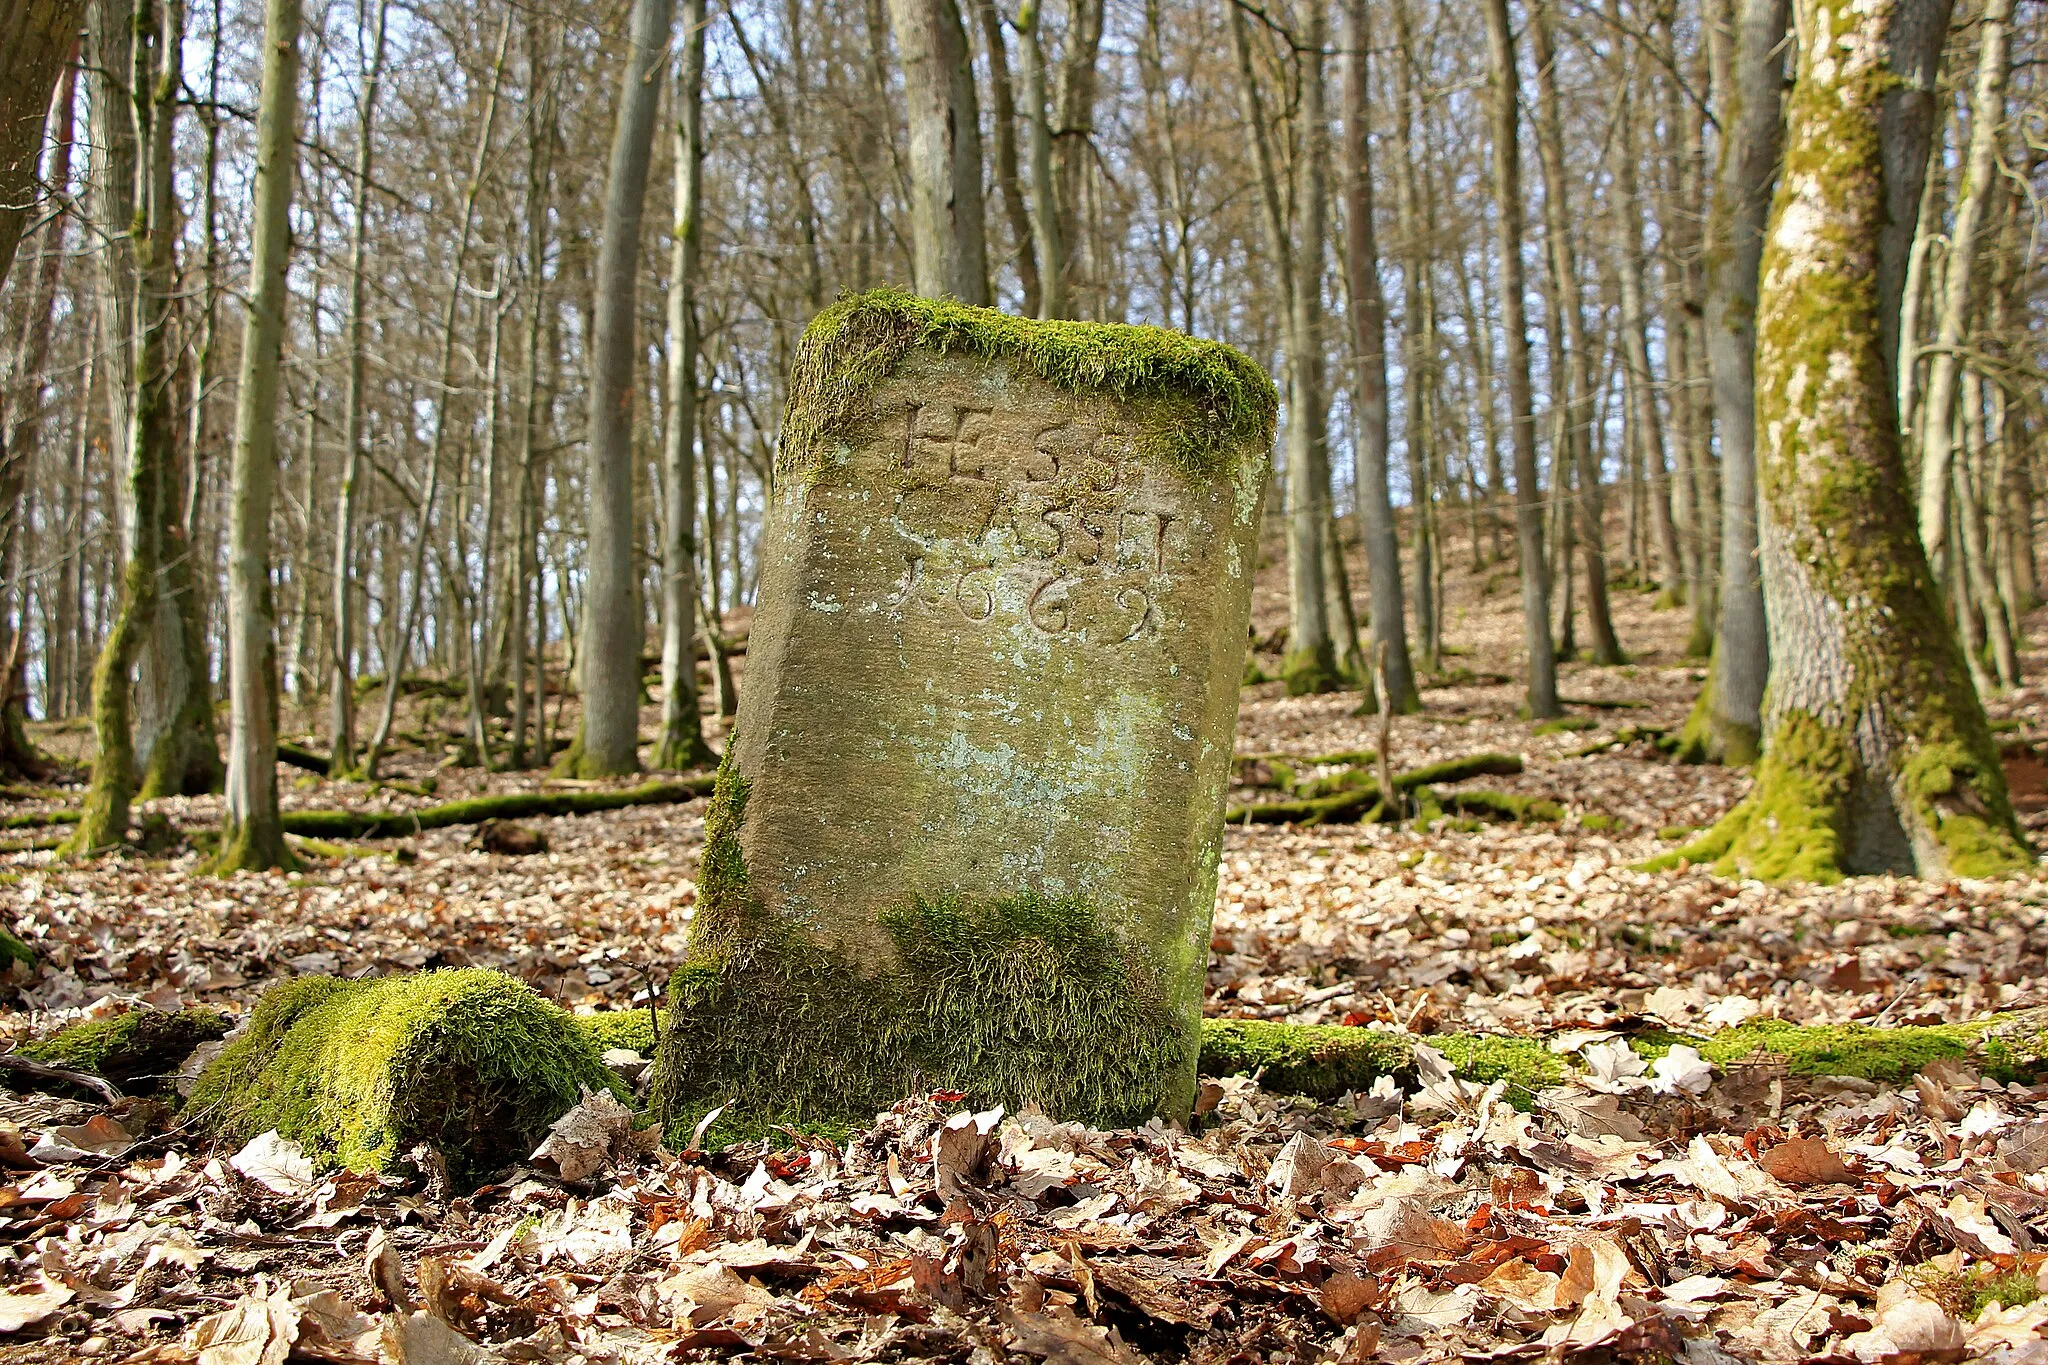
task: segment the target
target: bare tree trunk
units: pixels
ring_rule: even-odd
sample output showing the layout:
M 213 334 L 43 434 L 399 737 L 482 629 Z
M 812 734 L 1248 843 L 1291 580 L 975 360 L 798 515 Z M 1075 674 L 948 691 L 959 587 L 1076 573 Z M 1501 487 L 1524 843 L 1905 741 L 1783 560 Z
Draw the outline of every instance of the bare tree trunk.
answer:
M 1916 0 L 1881 0 L 1849 7 L 1826 0 L 1796 0 L 1800 67 L 1789 105 L 1784 169 L 1763 254 L 1756 335 L 1757 408 L 1763 499 L 1762 550 L 1774 665 L 1765 721 L 1769 738 L 1750 795 L 1684 855 L 1765 879 L 1832 880 L 1846 874 L 1888 871 L 1934 877 L 1999 875 L 2030 866 L 1981 705 L 1970 684 L 1917 532 L 1896 422 L 1894 361 L 1880 335 L 1882 250 L 1892 159 L 1883 141 L 1887 36 Z
M 1886 8 L 1884 36 L 1887 68 L 1878 128 L 1883 164 L 1884 209 L 1877 267 L 1878 319 L 1887 375 L 1897 375 L 1900 361 L 1899 323 L 1906 276 L 1928 164 L 1929 150 L 1939 118 L 1937 79 L 1953 8 L 1953 0 L 1896 0 Z
M 1377 701 L 1394 713 L 1411 713 L 1422 709 L 1408 649 L 1399 549 L 1389 489 L 1388 453 L 1390 443 L 1386 359 L 1386 305 L 1379 273 L 1380 255 L 1375 231 L 1369 120 L 1369 55 L 1371 38 L 1367 0 L 1346 0 L 1342 41 L 1343 161 L 1347 274 L 1354 357 L 1358 512 L 1363 532 L 1371 605 L 1372 653 L 1387 695 Z
M 346 324 L 347 373 L 332 580 L 333 645 L 330 702 L 330 774 L 338 779 L 352 774 L 355 766 L 355 694 L 354 675 L 358 484 L 364 451 L 364 415 L 367 393 L 366 317 L 368 284 L 366 270 L 376 108 L 383 78 L 390 0 L 375 0 L 375 19 L 369 24 L 370 50 L 357 115 L 357 155 L 353 170 L 348 309 Z M 358 27 L 366 19 L 370 0 L 364 0 Z
M 57 82 L 75 50 L 85 0 L 16 0 L 0 12 L 0 51 L 8 55 L 0 67 L 0 284 L 7 278 L 21 237 L 39 196 L 36 175 L 42 152 L 44 121 Z
M 583 709 L 579 737 L 561 762 L 563 771 L 583 779 L 637 771 L 638 703 L 641 690 L 640 651 L 644 635 L 635 592 L 633 485 L 633 397 L 638 345 L 637 288 L 640 227 L 645 202 L 653 133 L 674 13 L 674 0 L 633 0 L 631 46 L 625 68 L 608 172 L 591 339 L 586 487 L 587 564 L 579 664 Z
M 908 118 L 911 171 L 911 215 L 914 283 L 919 292 L 932 297 L 950 296 L 970 305 L 985 306 L 989 300 L 978 103 L 969 49 L 956 0 L 888 0 L 889 17 L 901 60 Z
M 675 94 L 673 150 L 675 191 L 668 306 L 667 404 L 662 483 L 664 502 L 662 649 L 663 709 L 661 734 L 654 759 L 655 768 L 679 770 L 716 761 L 702 731 L 696 679 L 697 608 L 696 555 L 697 460 L 696 456 L 698 339 L 695 296 L 702 222 L 702 89 L 705 58 L 706 0 L 681 0 L 682 48 Z
M 291 863 L 279 816 L 276 772 L 277 682 L 269 575 L 270 523 L 276 466 L 276 416 L 291 240 L 289 216 L 296 151 L 300 0 L 266 0 L 263 73 L 257 133 L 250 296 L 242 350 L 233 453 L 228 622 L 231 737 L 224 823 L 215 872 L 285 867 Z
M 1697 757 L 1743 765 L 1753 763 L 1761 751 L 1763 690 L 1768 676 L 1769 650 L 1763 586 L 1759 577 L 1756 462 L 1755 360 L 1758 271 L 1784 130 L 1781 96 L 1789 0 L 1739 0 L 1731 75 L 1721 110 L 1722 144 L 1708 232 L 1707 348 L 1721 448 L 1722 524 L 1718 629 Z
M 1545 186 L 1546 254 L 1552 290 L 1564 322 L 1566 365 L 1564 444 L 1560 448 L 1572 462 L 1578 482 L 1576 530 L 1586 576 L 1586 605 L 1594 664 L 1615 665 L 1625 662 L 1612 622 L 1607 583 L 1600 456 L 1593 427 L 1592 359 L 1576 250 L 1570 224 L 1571 191 L 1567 183 L 1562 140 L 1562 120 L 1549 22 L 1549 0 L 1534 0 L 1529 15 L 1539 95 L 1536 119 L 1538 151 Z M 1633 188 L 1633 166 L 1625 164 L 1616 169 L 1624 197 L 1623 214 L 1633 216 L 1627 204 Z M 1629 327 L 1629 303 L 1624 297 L 1624 332 Z
M 1432 246 L 1425 228 L 1414 131 L 1417 101 L 1413 75 L 1418 59 L 1407 0 L 1395 0 L 1396 79 L 1394 92 L 1400 111 L 1395 121 L 1397 214 L 1403 282 L 1402 359 L 1404 386 L 1404 452 L 1409 484 L 1413 570 L 1410 583 L 1420 664 L 1423 672 L 1437 672 L 1441 666 L 1436 647 L 1440 637 L 1436 585 L 1432 568 L 1436 553 L 1432 507 L 1434 495 L 1427 390 L 1437 359 L 1426 343 L 1430 305 L 1427 277 Z
M 1062 217 L 1055 193 L 1051 134 L 1046 106 L 1045 57 L 1039 32 L 1040 0 L 1022 0 L 1016 23 L 1023 47 L 1022 95 L 1026 128 L 1026 162 L 1029 193 L 1032 252 L 1041 267 L 1036 316 L 1048 319 L 1068 316 L 1066 248 L 1062 234 Z
M 1291 200 L 1302 220 L 1297 229 L 1284 204 L 1246 18 L 1233 7 L 1231 21 L 1242 108 L 1258 170 L 1262 212 L 1284 304 L 1287 396 L 1286 505 L 1291 630 L 1281 672 L 1291 696 L 1335 690 L 1341 682 L 1329 615 L 1324 542 L 1329 526 L 1329 477 L 1322 422 L 1326 417 L 1321 393 L 1320 300 L 1323 219 L 1322 188 L 1316 154 L 1300 148 L 1299 176 Z M 1320 84 L 1319 38 L 1315 52 L 1295 54 L 1304 64 L 1303 82 Z M 1321 129 L 1310 123 L 1309 139 L 1319 136 Z
M 1556 683 L 1556 661 L 1549 624 L 1549 585 L 1544 553 L 1542 491 L 1539 482 L 1525 304 L 1522 253 L 1525 232 L 1519 154 L 1518 71 L 1507 0 L 1484 0 L 1488 38 L 1490 123 L 1493 137 L 1493 182 L 1502 279 L 1502 329 L 1505 335 L 1509 414 L 1512 438 L 1526 643 L 1529 656 L 1527 706 L 1532 719 L 1561 715 Z
M 996 182 L 1002 193 L 1026 314 L 1041 317 L 1041 280 L 1034 243 L 1033 224 L 1027 208 L 1018 155 L 1016 132 L 1018 113 L 1010 72 L 1002 17 L 994 0 L 977 0 L 977 11 L 989 60 Z
M 1947 561 L 1948 494 L 1955 479 L 1951 471 L 1954 426 L 1948 418 L 1955 405 L 1966 330 L 1970 327 L 1979 243 L 1999 171 L 1997 165 L 2009 66 L 2007 41 L 2013 0 L 1985 0 L 1979 26 L 1979 64 L 1971 105 L 1971 137 L 1949 240 L 1948 264 L 1924 399 L 1926 419 L 1922 429 L 1918 515 L 1921 538 L 1938 579 L 1951 571 Z M 1964 421 L 1977 420 L 1965 407 Z

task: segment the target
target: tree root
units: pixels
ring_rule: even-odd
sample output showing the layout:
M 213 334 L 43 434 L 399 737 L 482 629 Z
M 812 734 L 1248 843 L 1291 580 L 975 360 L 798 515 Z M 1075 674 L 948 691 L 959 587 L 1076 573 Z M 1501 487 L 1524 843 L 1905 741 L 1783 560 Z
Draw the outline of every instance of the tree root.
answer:
M 467 798 L 411 811 L 363 812 L 340 810 L 286 811 L 281 820 L 285 833 L 329 839 L 399 838 L 434 829 L 478 823 L 491 819 L 514 819 L 594 813 L 636 806 L 682 803 L 710 793 L 714 778 L 709 774 L 675 781 L 652 782 L 621 790 L 498 794 Z

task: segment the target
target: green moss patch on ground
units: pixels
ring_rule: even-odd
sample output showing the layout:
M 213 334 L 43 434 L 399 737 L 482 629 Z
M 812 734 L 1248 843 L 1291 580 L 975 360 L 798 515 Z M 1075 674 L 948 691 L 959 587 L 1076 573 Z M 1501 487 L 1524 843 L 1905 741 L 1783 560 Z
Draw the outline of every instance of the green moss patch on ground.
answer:
M 530 1154 L 552 1121 L 579 1101 L 582 1090 L 618 1089 L 586 1030 L 524 983 L 485 969 L 461 969 L 360 981 L 304 976 L 274 988 L 258 1003 L 248 1029 L 200 1075 L 190 1106 L 225 1141 L 244 1142 L 272 1128 L 302 1144 L 318 1163 L 355 1170 L 388 1170 L 423 1141 L 440 1151 L 454 1180 L 469 1182 Z
M 222 1038 L 232 1027 L 232 1019 L 218 1010 L 199 1006 L 174 1013 L 144 1008 L 69 1026 L 49 1038 L 22 1046 L 19 1053 L 30 1060 L 101 1075 L 127 1092 L 165 1089 L 180 1067 L 198 1046 Z

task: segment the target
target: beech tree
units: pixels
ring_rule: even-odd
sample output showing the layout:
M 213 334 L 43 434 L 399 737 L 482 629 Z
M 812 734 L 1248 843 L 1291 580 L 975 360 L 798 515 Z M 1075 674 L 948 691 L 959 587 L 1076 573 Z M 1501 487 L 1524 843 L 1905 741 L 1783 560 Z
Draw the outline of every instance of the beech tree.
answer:
M 1756 330 L 1756 387 L 1762 562 L 1774 670 L 1764 713 L 1765 747 L 1750 794 L 1683 855 L 1761 877 L 1825 881 L 1856 873 L 1981 876 L 2016 871 L 2030 863 L 1984 714 L 1942 606 L 1917 529 L 1897 427 L 1893 375 L 1883 341 L 1881 276 L 1889 178 L 1905 164 L 1888 155 L 1883 130 L 1892 38 L 1917 0 L 1795 0 L 1800 59 L 1788 107 L 1784 163 L 1762 256 Z
M 231 734 L 222 844 L 213 866 L 220 872 L 288 866 L 293 861 L 284 843 L 277 793 L 277 680 L 270 575 L 270 531 L 276 467 L 276 417 L 291 240 L 289 216 L 296 157 L 300 0 L 266 0 L 261 97 L 259 113 L 250 286 L 234 432 L 229 569 L 229 683 Z

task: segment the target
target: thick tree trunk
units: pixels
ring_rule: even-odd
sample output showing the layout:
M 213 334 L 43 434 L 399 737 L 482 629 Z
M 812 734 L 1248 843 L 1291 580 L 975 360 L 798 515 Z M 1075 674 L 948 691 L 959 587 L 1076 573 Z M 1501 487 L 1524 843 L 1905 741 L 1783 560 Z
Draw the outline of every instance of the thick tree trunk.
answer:
M 8 54 L 0 67 L 0 284 L 7 278 L 21 237 L 38 201 L 37 171 L 42 151 L 44 122 L 57 80 L 75 52 L 85 0 L 16 0 L 0 12 L 0 51 Z
M 951 296 L 971 305 L 986 305 L 989 299 L 978 104 L 971 57 L 956 0 L 888 0 L 889 18 L 902 65 L 909 130 L 913 275 L 917 291 L 931 297 Z
M 250 296 L 243 339 L 233 451 L 229 569 L 228 649 L 231 734 L 224 825 L 215 870 L 220 873 L 290 866 L 279 816 L 276 767 L 277 683 L 269 571 L 271 518 L 276 466 L 276 409 L 285 318 L 291 237 L 289 216 L 296 154 L 300 0 L 266 0 L 261 97 L 257 130 Z
M 698 341 L 695 294 L 702 221 L 702 89 L 705 58 L 706 0 L 683 0 L 680 16 L 683 34 L 674 110 L 675 216 L 672 233 L 668 311 L 667 425 L 664 434 L 662 491 L 664 496 L 663 565 L 662 729 L 654 760 L 655 768 L 679 770 L 711 762 L 716 758 L 703 736 L 696 680 L 697 601 L 696 558 L 697 461 L 696 457 Z
M 1412 713 L 1422 708 L 1408 648 L 1399 547 L 1390 496 L 1388 458 L 1390 441 L 1386 352 L 1386 305 L 1380 276 L 1370 153 L 1369 100 L 1370 25 L 1367 0 L 1345 0 L 1343 36 L 1343 163 L 1347 274 L 1355 368 L 1356 496 L 1363 537 L 1371 605 L 1372 658 L 1377 664 L 1384 695 L 1374 699 L 1396 713 Z M 1373 690 L 1368 670 L 1364 690 Z
M 1549 624 L 1549 582 L 1544 550 L 1542 490 L 1539 483 L 1522 254 L 1525 233 L 1519 153 L 1518 70 L 1507 0 L 1484 0 L 1489 52 L 1489 118 L 1493 140 L 1493 183 L 1502 285 L 1501 308 L 1516 493 L 1516 516 L 1529 673 L 1526 705 L 1532 718 L 1552 718 L 1562 713 L 1556 685 L 1556 660 Z
M 579 663 L 583 710 L 581 731 L 561 766 L 573 776 L 588 778 L 636 771 L 643 629 L 635 588 L 633 401 L 638 358 L 637 285 L 640 227 L 646 194 L 652 139 L 674 13 L 674 0 L 635 0 L 632 12 L 632 43 L 624 73 L 608 173 L 591 340 L 587 490 L 587 566 Z
M 1784 169 L 1763 254 L 1755 339 L 1763 568 L 1774 668 L 1765 717 L 1767 741 L 1751 794 L 1685 855 L 1761 878 L 1825 880 L 1865 871 L 1985 877 L 2020 871 L 2032 864 L 2013 816 L 1996 750 L 1943 609 L 1915 526 L 1896 422 L 1893 364 L 1881 341 L 1881 255 L 1891 162 L 1881 134 L 1888 88 L 1886 35 L 1907 0 L 1796 0 L 1800 68 L 1789 106 Z
M 1718 629 L 1709 684 L 1704 695 L 1695 757 L 1741 765 L 1753 764 L 1761 749 L 1763 696 L 1770 661 L 1764 595 L 1759 572 L 1756 478 L 1755 343 L 1758 271 L 1783 137 L 1783 50 L 1789 18 L 1789 0 L 1739 0 L 1731 70 L 1721 108 L 1722 143 L 1708 231 L 1707 355 L 1721 446 L 1722 525 Z

